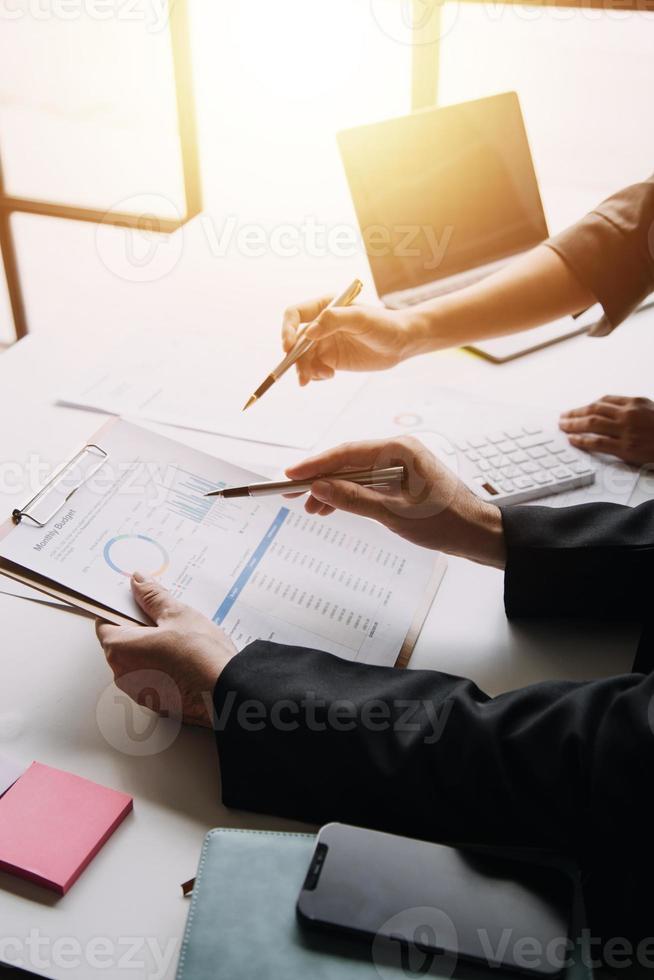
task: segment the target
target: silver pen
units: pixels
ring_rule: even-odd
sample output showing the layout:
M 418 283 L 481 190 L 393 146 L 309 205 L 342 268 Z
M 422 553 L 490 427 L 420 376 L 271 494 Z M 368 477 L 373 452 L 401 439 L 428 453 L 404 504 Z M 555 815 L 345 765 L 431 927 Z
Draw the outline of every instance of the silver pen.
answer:
M 401 483 L 406 472 L 403 465 L 378 469 L 369 469 L 317 475 L 309 480 L 296 480 L 258 483 L 251 485 L 218 489 L 204 495 L 206 497 L 218 497 L 229 498 L 266 496 L 275 494 L 302 493 L 308 491 L 314 483 L 321 479 L 332 480 L 343 480 L 379 490 L 388 489 Z

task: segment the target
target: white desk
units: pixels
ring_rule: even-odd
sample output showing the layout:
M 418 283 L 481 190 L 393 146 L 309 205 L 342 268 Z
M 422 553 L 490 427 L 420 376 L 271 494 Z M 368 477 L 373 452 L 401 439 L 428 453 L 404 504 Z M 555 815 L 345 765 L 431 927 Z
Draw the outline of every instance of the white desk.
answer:
M 226 812 L 220 804 L 220 787 L 213 737 L 205 731 L 182 730 L 167 750 L 142 757 L 124 754 L 106 740 L 97 723 L 97 705 L 111 679 L 88 619 L 51 607 L 0 595 L 0 752 L 62 767 L 135 795 L 135 811 L 107 844 L 68 895 L 60 899 L 7 875 L 0 875 L 1 957 L 12 960 L 19 952 L 30 968 L 57 978 L 124 977 L 132 946 L 132 977 L 173 977 L 188 904 L 178 885 L 194 873 L 203 834 L 214 825 L 291 826 L 280 820 Z M 501 603 L 502 575 L 453 559 L 415 651 L 411 664 L 471 676 L 491 694 L 547 677 L 591 678 L 629 669 L 637 638 L 636 628 L 550 624 L 507 624 Z M 558 408 L 573 406 L 604 392 L 649 394 L 654 350 L 654 314 L 650 310 L 606 340 L 580 339 L 499 368 L 460 352 L 448 352 L 403 365 L 396 373 L 422 383 L 463 385 L 500 400 Z M 67 373 L 75 369 L 75 345 L 90 342 L 87 326 L 84 333 L 28 339 L 0 357 L 0 507 L 6 513 L 24 496 L 24 469 L 36 459 L 56 463 L 100 424 L 100 416 L 53 406 L 52 401 Z M 200 447 L 251 464 L 282 465 L 294 455 L 206 435 L 177 433 Z M 167 957 L 167 969 L 160 968 L 160 956 Z

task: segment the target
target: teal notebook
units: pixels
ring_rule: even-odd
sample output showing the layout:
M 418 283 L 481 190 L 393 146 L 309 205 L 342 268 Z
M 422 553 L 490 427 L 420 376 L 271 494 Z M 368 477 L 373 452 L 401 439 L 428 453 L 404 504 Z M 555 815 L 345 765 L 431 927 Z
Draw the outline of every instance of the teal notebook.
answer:
M 309 835 L 222 829 L 215 829 L 205 837 L 178 965 L 177 980 L 356 980 L 399 980 L 419 976 L 473 980 L 514 980 L 526 974 L 453 962 L 451 957 L 435 957 L 430 969 L 425 969 L 425 958 L 416 950 L 417 958 L 402 962 L 397 947 L 371 955 L 369 944 L 333 934 L 314 933 L 302 928 L 296 920 L 295 905 L 314 851 L 315 837 Z M 591 980 L 591 974 L 575 948 L 572 965 L 560 976 L 565 980 Z

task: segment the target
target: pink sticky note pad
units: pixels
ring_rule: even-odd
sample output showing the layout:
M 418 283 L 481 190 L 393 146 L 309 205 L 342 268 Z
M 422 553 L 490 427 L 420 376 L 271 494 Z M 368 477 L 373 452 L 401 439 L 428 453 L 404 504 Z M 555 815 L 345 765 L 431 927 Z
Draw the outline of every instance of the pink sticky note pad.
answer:
M 0 869 L 38 883 L 64 895 L 131 809 L 134 802 L 129 795 L 112 790 L 70 773 L 34 762 L 0 799 Z

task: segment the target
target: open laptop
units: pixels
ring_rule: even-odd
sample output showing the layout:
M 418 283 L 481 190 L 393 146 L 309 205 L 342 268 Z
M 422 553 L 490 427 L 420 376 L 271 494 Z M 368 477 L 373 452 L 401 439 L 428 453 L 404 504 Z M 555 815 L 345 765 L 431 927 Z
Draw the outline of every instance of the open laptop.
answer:
M 404 116 L 340 132 L 338 142 L 376 288 L 381 299 L 389 308 L 403 308 L 461 288 L 497 270 L 511 258 L 530 250 L 549 236 L 517 93 L 510 92 L 442 108 L 426 109 Z M 472 349 L 498 363 L 588 330 L 570 316 L 541 327 L 473 345 Z

